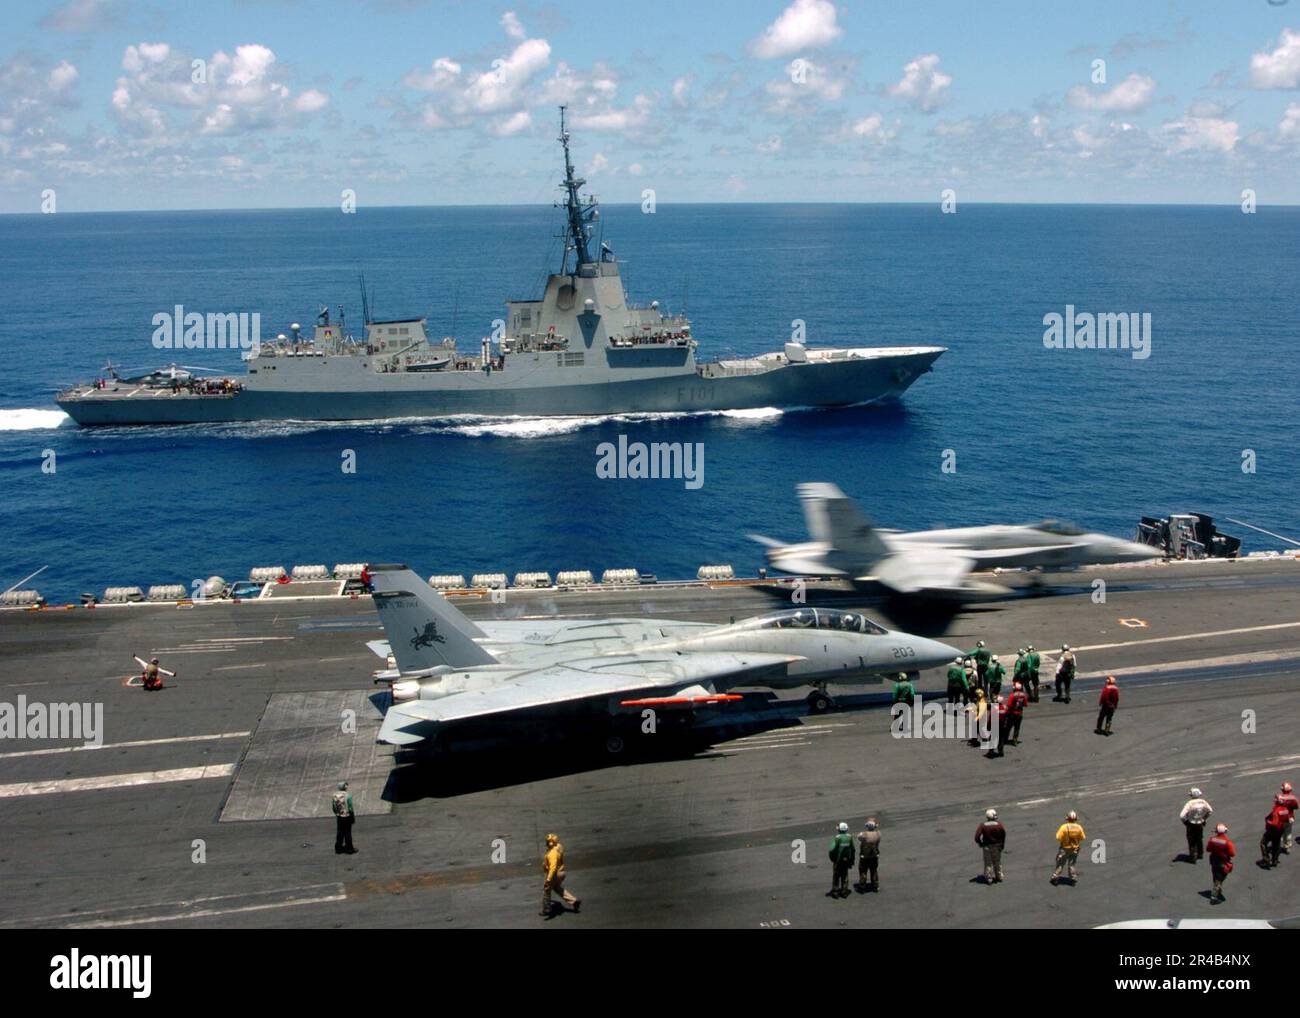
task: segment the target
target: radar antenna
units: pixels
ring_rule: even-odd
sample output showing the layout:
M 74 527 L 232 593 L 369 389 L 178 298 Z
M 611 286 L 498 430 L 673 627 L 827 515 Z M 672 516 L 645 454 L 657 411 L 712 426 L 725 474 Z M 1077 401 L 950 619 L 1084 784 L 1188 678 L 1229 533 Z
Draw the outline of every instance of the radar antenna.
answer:
M 575 272 L 578 266 L 592 262 L 588 245 L 588 222 L 598 217 L 596 202 L 589 197 L 584 204 L 578 191 L 586 182 L 583 178 L 576 178 L 569 147 L 570 136 L 566 129 L 565 120 L 566 106 L 560 105 L 560 141 L 563 147 L 565 163 L 565 181 L 561 186 L 565 189 L 566 233 L 568 242 L 563 257 L 561 272 L 567 275 L 568 250 L 574 250 L 576 258 Z

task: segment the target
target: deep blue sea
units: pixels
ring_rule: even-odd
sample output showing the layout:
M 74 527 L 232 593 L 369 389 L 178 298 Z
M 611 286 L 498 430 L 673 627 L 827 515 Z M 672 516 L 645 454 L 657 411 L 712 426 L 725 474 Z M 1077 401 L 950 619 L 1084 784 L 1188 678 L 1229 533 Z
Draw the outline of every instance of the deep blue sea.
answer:
M 551 207 L 441 208 L 33 215 L 0 217 L 0 590 L 47 565 L 33 585 L 55 600 L 111 585 L 185 582 L 214 573 L 242 579 L 251 566 L 399 559 L 426 573 L 636 567 L 664 578 L 693 575 L 700 562 L 729 562 L 749 574 L 762 562 L 748 531 L 799 540 L 805 532 L 793 486 L 803 480 L 834 480 L 883 526 L 910 528 L 1056 517 L 1127 536 L 1141 514 L 1196 510 L 1236 517 L 1294 536 L 1300 522 L 1296 441 L 1300 426 L 1300 208 L 1265 208 L 1246 216 L 1235 207 L 963 206 L 952 216 L 932 206 L 814 205 L 662 206 L 651 216 L 634 206 L 606 206 L 602 220 L 634 300 L 688 308 L 703 358 L 779 348 L 802 318 L 811 344 L 943 344 L 951 349 L 895 406 L 847 410 L 636 419 L 300 424 L 85 430 L 60 421 L 52 396 L 65 383 L 94 377 L 108 358 L 126 370 L 159 367 L 169 359 L 151 347 L 152 316 L 179 303 L 195 311 L 261 311 L 264 336 L 312 322 L 320 304 L 346 304 L 349 323 L 360 325 L 359 272 L 374 289 L 376 317 L 428 316 L 432 336 L 454 332 L 471 352 L 510 298 L 535 296 L 559 256 Z M 1121 351 L 1045 350 L 1043 317 L 1070 304 L 1089 312 L 1150 312 L 1153 355 L 1140 361 Z M 596 446 L 624 434 L 631 440 L 704 443 L 704 487 L 689 491 L 681 480 L 600 480 Z M 236 354 L 190 353 L 181 362 L 235 370 Z M 342 449 L 356 450 L 357 474 L 340 471 Z M 1242 472 L 1243 449 L 1255 450 L 1256 473 Z M 57 453 L 55 474 L 40 470 L 45 449 Z M 1247 549 L 1279 544 L 1247 532 Z M 944 449 L 955 452 L 956 472 L 942 472 Z

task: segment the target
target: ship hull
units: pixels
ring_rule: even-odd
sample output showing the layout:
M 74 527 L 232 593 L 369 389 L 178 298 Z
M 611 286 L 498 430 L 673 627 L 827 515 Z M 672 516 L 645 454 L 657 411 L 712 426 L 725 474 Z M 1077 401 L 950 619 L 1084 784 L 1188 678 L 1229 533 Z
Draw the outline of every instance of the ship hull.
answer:
M 104 426 L 224 423 L 288 420 L 348 421 L 469 416 L 569 417 L 645 413 L 689 413 L 763 408 L 828 407 L 874 403 L 896 399 L 942 354 L 943 348 L 923 348 L 894 356 L 792 364 L 758 373 L 712 376 L 695 372 L 644 379 L 545 386 L 512 387 L 506 378 L 500 384 L 456 388 L 435 386 L 437 379 L 425 374 L 431 384 L 399 390 L 263 389 L 246 387 L 234 395 L 200 395 L 168 391 L 124 393 L 103 390 L 61 397 L 57 404 L 81 426 Z

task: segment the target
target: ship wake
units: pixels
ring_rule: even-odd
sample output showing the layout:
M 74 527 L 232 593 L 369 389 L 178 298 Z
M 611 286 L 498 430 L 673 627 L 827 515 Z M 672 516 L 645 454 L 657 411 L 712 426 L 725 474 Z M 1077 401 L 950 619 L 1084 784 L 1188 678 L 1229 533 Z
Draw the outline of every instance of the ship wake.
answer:
M 69 423 L 71 419 L 67 414 L 60 410 L 32 408 L 0 409 L 0 432 L 9 431 L 22 431 L 54 429 Z

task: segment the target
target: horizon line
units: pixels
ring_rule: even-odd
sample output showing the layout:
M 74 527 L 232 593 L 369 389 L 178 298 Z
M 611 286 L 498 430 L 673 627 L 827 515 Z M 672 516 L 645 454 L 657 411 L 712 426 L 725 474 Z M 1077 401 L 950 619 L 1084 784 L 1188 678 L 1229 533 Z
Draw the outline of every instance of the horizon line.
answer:
M 115 209 L 90 209 L 48 213 L 39 211 L 0 211 L 2 217 L 78 215 L 121 215 L 175 213 L 235 213 L 246 212 L 339 211 L 338 205 L 290 205 L 273 206 L 183 207 Z M 1147 202 L 1025 201 L 988 201 L 964 200 L 958 204 L 985 207 L 1155 208 L 1240 209 L 1241 202 L 1216 203 L 1192 201 Z M 667 206 L 701 207 L 708 206 L 796 206 L 819 207 L 852 206 L 932 206 L 943 204 L 935 200 L 917 201 L 825 201 L 769 200 L 765 201 L 714 200 L 710 201 L 677 201 L 659 204 Z M 442 204 L 430 203 L 389 204 L 362 206 L 371 210 L 416 209 L 454 209 L 557 208 L 553 203 L 474 202 Z M 1298 202 L 1258 203 L 1255 208 L 1286 209 L 1300 207 Z M 640 202 L 634 200 L 623 202 L 602 202 L 602 206 L 611 208 L 640 207 Z

